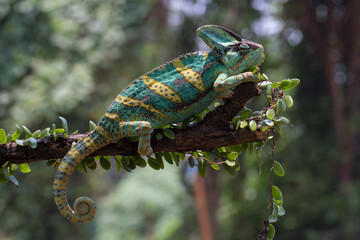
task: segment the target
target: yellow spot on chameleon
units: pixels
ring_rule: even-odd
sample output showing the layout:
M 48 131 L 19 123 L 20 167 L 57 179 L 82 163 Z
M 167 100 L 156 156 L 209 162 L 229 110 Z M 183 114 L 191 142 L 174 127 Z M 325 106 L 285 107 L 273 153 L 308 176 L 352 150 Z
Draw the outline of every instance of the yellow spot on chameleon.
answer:
M 104 116 L 110 119 L 111 120 L 118 121 L 119 120 L 119 116 L 118 115 L 114 113 L 110 113 L 106 112 Z
M 193 69 L 189 69 L 182 72 L 182 73 L 184 76 L 187 82 L 188 82 L 196 88 L 201 91 L 203 91 L 205 90 L 205 86 L 203 81 L 199 73 L 195 71 L 191 70 Z
M 161 96 L 167 99 L 172 102 L 177 103 L 181 103 L 181 99 L 180 97 L 173 89 L 166 85 L 160 82 L 155 80 L 148 76 L 147 76 L 140 77 L 150 90 L 151 92 Z
M 167 118 L 167 116 L 163 114 L 163 113 L 152 106 L 148 104 L 146 104 L 138 100 L 133 99 L 128 97 L 123 97 L 125 96 L 118 95 L 118 98 L 117 96 L 116 101 L 122 104 L 127 107 L 138 107 L 143 108 L 152 113 L 154 113 L 158 115 L 163 118 Z
M 67 175 L 71 175 L 72 173 L 72 169 L 66 162 L 62 162 L 59 167 L 59 171 L 61 171 L 65 173 Z
M 194 71 L 187 66 L 184 66 L 180 59 L 177 59 L 173 61 L 173 64 L 177 72 L 178 72 L 183 75 L 186 82 L 187 82 L 196 88 L 201 91 L 204 91 L 206 87 L 200 74 L 198 72 Z
M 68 155 L 75 159 L 79 158 L 83 159 L 84 157 L 77 149 L 73 148 L 68 152 Z
M 97 126 L 96 129 L 99 133 L 100 135 L 106 139 L 107 140 L 105 141 L 112 142 L 112 139 L 107 131 L 102 127 L 101 126 Z

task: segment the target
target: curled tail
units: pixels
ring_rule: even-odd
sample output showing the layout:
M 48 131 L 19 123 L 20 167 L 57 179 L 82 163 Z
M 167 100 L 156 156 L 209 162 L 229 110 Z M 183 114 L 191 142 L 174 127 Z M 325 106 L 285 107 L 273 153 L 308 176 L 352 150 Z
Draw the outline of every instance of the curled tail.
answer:
M 106 145 L 110 142 L 105 136 L 103 129 L 98 127 L 86 137 L 80 141 L 73 147 L 69 151 L 62 160 L 57 170 L 53 186 L 53 194 L 55 202 L 62 215 L 74 223 L 83 223 L 88 222 L 96 216 L 96 206 L 94 200 L 88 197 L 80 197 L 75 200 L 74 205 L 74 210 L 69 206 L 66 195 L 67 186 L 71 175 L 79 163 L 90 154 L 100 148 Z

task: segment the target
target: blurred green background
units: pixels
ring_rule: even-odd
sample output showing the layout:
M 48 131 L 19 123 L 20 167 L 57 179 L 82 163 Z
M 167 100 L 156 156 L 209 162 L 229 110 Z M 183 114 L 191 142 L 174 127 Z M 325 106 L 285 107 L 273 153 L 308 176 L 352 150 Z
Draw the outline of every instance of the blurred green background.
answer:
M 115 97 L 127 84 L 153 68 L 186 52 L 207 49 L 195 33 L 196 28 L 205 24 L 216 24 L 229 28 L 243 37 L 265 45 L 266 59 L 261 69 L 275 82 L 288 77 L 299 77 L 302 82 L 292 94 L 296 105 L 286 113 L 296 127 L 284 129 L 286 137 L 277 140 L 276 159 L 285 166 L 286 174 L 283 178 L 276 177 L 273 182 L 283 190 L 286 213 L 276 224 L 276 239 L 360 239 L 360 183 L 359 179 L 360 99 L 360 0 L 333 0 L 329 1 L 311 0 L 294 1 L 280 0 L 144 0 L 86 0 L 81 1 L 59 0 L 0 0 L 0 127 L 10 132 L 15 131 L 15 124 L 25 125 L 32 130 L 43 129 L 63 116 L 68 120 L 71 131 L 87 132 L 89 119 L 97 122 Z M 60 215 L 53 202 L 51 190 L 55 169 L 46 166 L 45 161 L 30 164 L 32 173 L 16 175 L 20 182 L 20 189 L 8 184 L 0 185 L 0 240 L 49 239 L 145 239 L 149 240 L 174 239 L 202 240 L 196 208 L 194 190 L 194 175 L 183 166 L 178 167 L 167 165 L 164 170 L 156 171 L 149 168 L 137 169 L 132 173 L 98 170 L 72 176 L 69 188 L 69 202 L 81 195 L 92 196 L 98 203 L 98 215 L 92 223 L 80 225 L 72 224 Z M 246 154 L 242 157 L 240 173 L 234 177 L 224 172 L 210 172 L 204 181 L 211 225 L 210 234 L 215 239 L 255 239 L 269 213 L 267 208 L 269 191 L 269 161 L 265 162 L 261 176 L 258 170 L 259 158 Z M 257 104 L 253 99 L 250 104 Z

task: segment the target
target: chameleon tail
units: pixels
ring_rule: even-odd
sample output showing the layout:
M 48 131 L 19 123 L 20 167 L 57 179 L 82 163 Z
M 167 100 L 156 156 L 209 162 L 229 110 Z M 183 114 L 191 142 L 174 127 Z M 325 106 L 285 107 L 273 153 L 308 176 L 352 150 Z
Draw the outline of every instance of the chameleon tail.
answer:
M 69 220 L 75 223 L 83 223 L 88 222 L 94 218 L 96 214 L 96 204 L 90 197 L 80 197 L 75 200 L 74 205 L 74 210 L 69 206 L 66 195 L 66 191 L 69 180 L 69 178 L 76 168 L 79 163 L 86 157 L 93 152 L 109 143 L 108 139 L 104 138 L 104 133 L 102 128 L 98 126 L 97 128 L 86 137 L 80 141 L 73 147 L 69 151 L 62 160 L 57 170 L 53 186 L 53 193 L 55 202 L 62 215 Z

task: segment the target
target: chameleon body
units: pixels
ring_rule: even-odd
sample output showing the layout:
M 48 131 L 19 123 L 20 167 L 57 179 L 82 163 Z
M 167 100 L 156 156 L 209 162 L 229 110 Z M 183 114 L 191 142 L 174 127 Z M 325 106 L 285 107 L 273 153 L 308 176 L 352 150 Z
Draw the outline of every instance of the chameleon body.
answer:
M 95 129 L 87 136 L 70 149 L 59 165 L 53 185 L 53 190 L 55 202 L 63 216 L 75 223 L 82 223 L 90 221 L 96 215 L 96 207 L 94 201 L 87 197 L 79 197 L 74 204 L 74 210 L 69 206 L 66 196 L 66 191 L 69 178 L 78 164 L 87 156 L 96 150 L 110 143 L 117 143 L 121 138 L 139 136 L 138 154 L 150 156 L 153 152 L 150 143 L 151 134 L 154 128 L 168 124 L 181 122 L 187 118 L 203 111 L 217 98 L 225 98 L 233 96 L 231 89 L 243 82 L 249 81 L 257 82 L 261 79 L 252 71 L 264 61 L 264 50 L 262 45 L 243 39 L 228 29 L 213 25 L 206 25 L 196 30 L 198 34 L 213 51 L 207 52 L 200 52 L 188 53 L 158 67 L 137 79 L 123 90 L 115 99 Z

